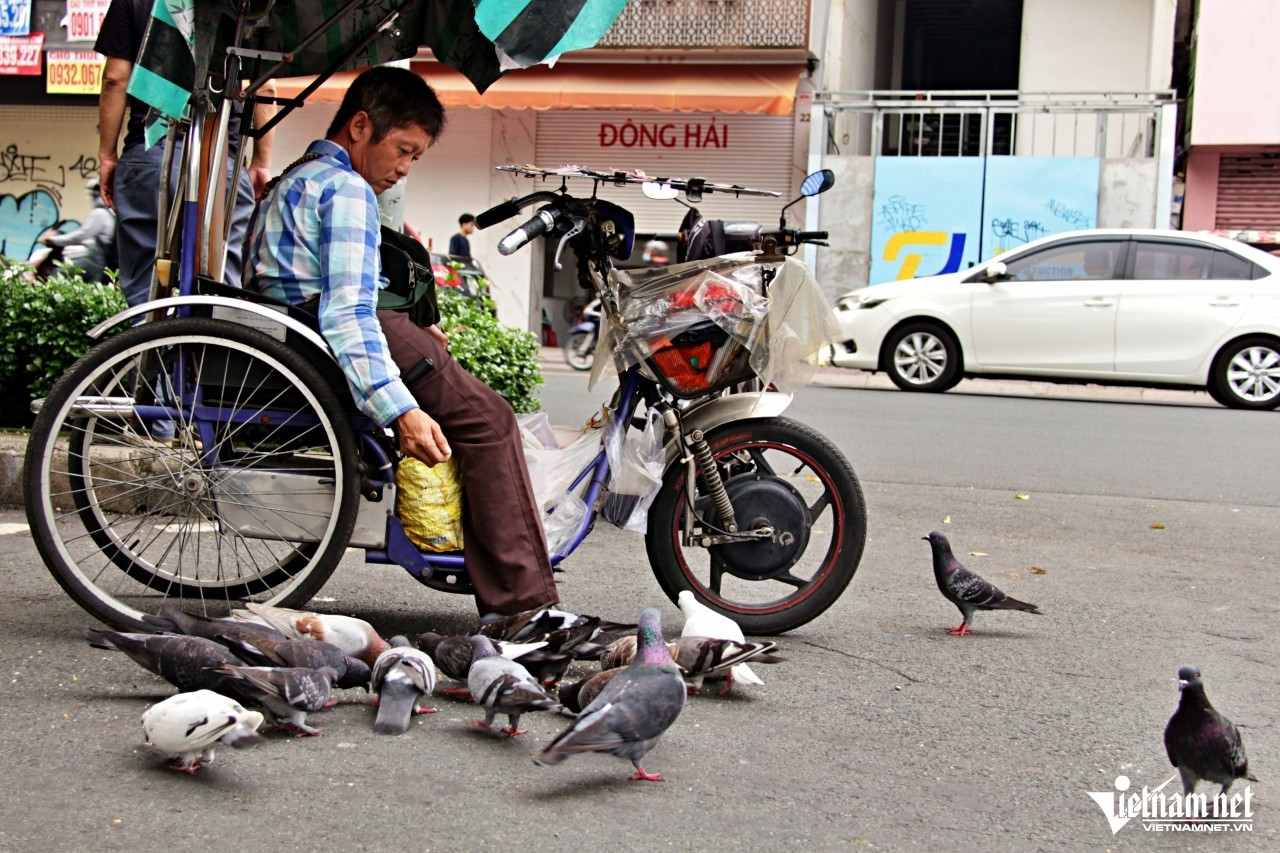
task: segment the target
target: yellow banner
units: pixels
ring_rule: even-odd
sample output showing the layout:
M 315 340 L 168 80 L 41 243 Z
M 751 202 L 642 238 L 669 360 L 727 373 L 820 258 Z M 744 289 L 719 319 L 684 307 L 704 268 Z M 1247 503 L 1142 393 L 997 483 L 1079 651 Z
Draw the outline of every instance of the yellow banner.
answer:
M 46 51 L 46 92 L 53 94 L 82 94 L 99 95 L 101 89 L 105 57 L 93 51 Z

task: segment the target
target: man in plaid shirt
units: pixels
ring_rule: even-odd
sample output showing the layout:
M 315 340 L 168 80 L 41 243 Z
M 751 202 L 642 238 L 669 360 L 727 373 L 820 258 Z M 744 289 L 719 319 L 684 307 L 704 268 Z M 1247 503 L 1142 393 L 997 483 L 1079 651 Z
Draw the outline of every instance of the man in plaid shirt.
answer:
M 444 128 L 444 110 L 432 89 L 419 77 L 406 69 L 381 67 L 364 72 L 351 85 L 324 139 L 311 143 L 307 158 L 287 170 L 262 203 L 248 246 L 247 286 L 297 305 L 317 298 L 320 330 L 340 363 L 359 408 L 381 426 L 394 426 L 402 452 L 430 466 L 448 460 L 455 450 L 467 498 L 463 521 L 466 564 L 480 613 L 512 613 L 558 601 L 539 512 L 528 475 L 514 413 L 505 400 L 454 362 L 440 327 L 419 328 L 403 312 L 378 310 L 380 222 L 376 196 L 401 180 Z M 428 359 L 435 367 L 408 385 L 401 377 Z

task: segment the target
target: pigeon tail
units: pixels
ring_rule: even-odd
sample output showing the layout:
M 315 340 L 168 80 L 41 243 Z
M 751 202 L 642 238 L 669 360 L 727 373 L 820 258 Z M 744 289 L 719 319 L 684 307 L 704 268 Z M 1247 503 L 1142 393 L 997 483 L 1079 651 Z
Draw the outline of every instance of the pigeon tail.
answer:
M 421 694 L 407 681 L 386 680 L 383 684 L 380 694 L 380 702 L 372 731 L 379 734 L 396 735 L 404 734 L 408 729 L 413 712 Z
M 1037 605 L 1022 601 L 1006 596 L 1003 600 L 992 604 L 992 609 L 1006 609 L 1017 610 L 1034 614 L 1035 615 L 1043 615 Z

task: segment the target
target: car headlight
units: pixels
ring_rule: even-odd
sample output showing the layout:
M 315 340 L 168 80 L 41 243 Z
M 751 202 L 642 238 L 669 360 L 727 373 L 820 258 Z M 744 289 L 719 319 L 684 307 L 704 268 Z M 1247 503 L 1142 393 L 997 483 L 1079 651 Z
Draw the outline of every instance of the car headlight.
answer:
M 861 294 L 851 294 L 840 299 L 837 304 L 837 310 L 847 311 L 854 310 L 874 308 L 887 301 L 889 297 L 873 293 L 863 293 Z

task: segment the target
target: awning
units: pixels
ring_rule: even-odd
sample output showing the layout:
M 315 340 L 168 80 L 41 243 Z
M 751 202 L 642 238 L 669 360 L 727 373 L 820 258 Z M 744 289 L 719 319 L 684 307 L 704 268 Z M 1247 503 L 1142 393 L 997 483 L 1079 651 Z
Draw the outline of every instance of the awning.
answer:
M 447 108 L 462 106 L 475 108 L 604 109 L 741 113 L 783 116 L 792 114 L 798 80 L 805 68 L 803 64 L 756 65 L 559 63 L 555 68 L 539 66 L 514 72 L 497 81 L 481 96 L 461 74 L 438 63 L 414 61 L 410 67 L 431 85 Z M 331 77 L 310 96 L 308 101 L 339 103 L 356 72 L 344 72 Z M 296 97 L 314 78 L 299 77 L 276 80 L 278 95 Z

